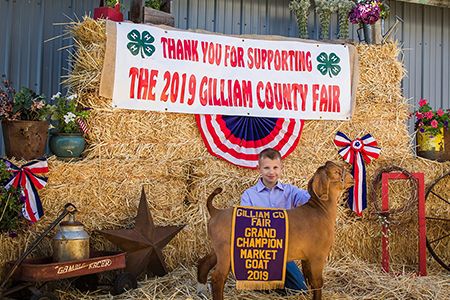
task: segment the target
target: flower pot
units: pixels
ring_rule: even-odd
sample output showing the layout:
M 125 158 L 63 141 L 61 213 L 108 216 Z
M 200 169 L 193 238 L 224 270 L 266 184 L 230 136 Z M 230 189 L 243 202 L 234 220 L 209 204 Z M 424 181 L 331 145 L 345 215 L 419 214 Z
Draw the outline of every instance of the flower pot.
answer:
M 358 37 L 361 43 L 363 41 L 368 44 L 381 44 L 383 38 L 382 35 L 382 27 L 381 20 L 380 20 L 375 23 L 370 25 L 365 23 L 364 23 L 362 28 L 364 36 L 363 40 L 360 36 L 359 30 L 361 29 L 358 30 Z
M 76 159 L 79 158 L 85 147 L 85 142 L 84 137 L 82 133 L 62 133 L 52 132 L 49 141 L 49 147 L 52 153 L 58 157 L 64 160 Z
M 106 19 L 108 19 L 112 21 L 121 22 L 123 21 L 123 15 L 118 9 L 114 9 L 110 7 L 99 7 L 94 9 L 94 20 L 96 20 L 101 18 Z
M 445 130 L 441 129 L 441 133 L 434 136 L 430 138 L 431 135 L 427 132 L 425 127 L 425 132 L 421 133 L 419 130 L 416 135 L 417 149 L 417 155 L 424 158 L 441 162 L 450 160 L 450 134 L 449 130 Z
M 4 120 L 2 123 L 2 129 L 4 140 L 6 156 L 9 158 L 14 157 L 17 159 L 21 159 L 30 160 L 44 157 L 45 148 L 47 143 L 49 121 L 10 121 Z

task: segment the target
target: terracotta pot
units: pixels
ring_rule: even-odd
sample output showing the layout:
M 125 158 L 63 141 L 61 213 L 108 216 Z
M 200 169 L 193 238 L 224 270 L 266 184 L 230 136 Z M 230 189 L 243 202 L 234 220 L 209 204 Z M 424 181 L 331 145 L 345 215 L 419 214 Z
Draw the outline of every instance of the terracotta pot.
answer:
M 5 153 L 8 158 L 14 157 L 17 159 L 21 159 L 30 160 L 44 157 L 45 148 L 47 144 L 48 131 L 49 121 L 7 121 L 5 120 L 1 122 L 5 146 Z
M 450 161 L 450 131 L 441 129 L 441 134 L 436 135 L 431 138 L 429 132 L 428 134 L 426 130 L 423 134 L 419 130 L 416 135 L 417 151 L 418 156 L 432 160 L 436 160 L 440 162 L 446 161 Z

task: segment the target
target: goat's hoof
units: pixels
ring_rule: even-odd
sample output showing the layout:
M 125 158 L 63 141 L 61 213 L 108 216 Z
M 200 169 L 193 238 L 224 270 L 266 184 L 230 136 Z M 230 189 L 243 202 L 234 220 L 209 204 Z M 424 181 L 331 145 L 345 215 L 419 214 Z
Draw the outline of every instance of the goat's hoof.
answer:
M 205 294 L 206 294 L 207 290 L 207 286 L 206 284 L 202 284 L 198 282 L 197 283 L 196 291 L 198 295 Z

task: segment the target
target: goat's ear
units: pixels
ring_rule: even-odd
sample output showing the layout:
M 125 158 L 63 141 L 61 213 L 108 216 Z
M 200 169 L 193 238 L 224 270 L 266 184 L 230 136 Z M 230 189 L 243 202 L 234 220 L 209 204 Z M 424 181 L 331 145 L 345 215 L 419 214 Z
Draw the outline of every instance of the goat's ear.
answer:
M 321 200 L 326 201 L 328 200 L 329 180 L 328 176 L 327 176 L 325 171 L 323 171 L 315 174 L 312 184 L 312 188 L 316 196 Z

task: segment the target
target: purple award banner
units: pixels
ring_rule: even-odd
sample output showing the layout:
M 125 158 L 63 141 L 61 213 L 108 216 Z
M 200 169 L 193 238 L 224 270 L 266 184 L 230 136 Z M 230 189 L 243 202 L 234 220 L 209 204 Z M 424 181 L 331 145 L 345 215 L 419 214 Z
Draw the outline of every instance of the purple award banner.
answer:
M 235 206 L 233 217 L 232 244 L 232 270 L 237 282 L 236 285 L 237 289 L 272 289 L 284 287 L 286 259 L 286 251 L 288 235 L 288 226 L 286 210 L 282 209 L 256 208 L 252 207 Z

